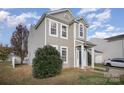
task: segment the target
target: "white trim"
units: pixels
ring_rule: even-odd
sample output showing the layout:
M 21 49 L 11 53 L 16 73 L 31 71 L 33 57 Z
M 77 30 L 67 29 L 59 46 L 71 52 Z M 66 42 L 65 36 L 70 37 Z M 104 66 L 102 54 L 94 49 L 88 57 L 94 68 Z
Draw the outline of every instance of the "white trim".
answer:
M 94 52 L 94 48 L 95 47 L 91 48 L 91 54 L 92 52 L 91 56 L 92 58 L 91 57 L 92 62 L 91 63 L 91 67 L 94 68 L 95 55 Z
M 49 36 L 56 37 L 58 37 L 58 22 L 54 20 L 50 19 L 49 20 Z M 57 23 L 56 24 L 56 35 L 51 34 L 51 22 Z
M 46 44 L 46 17 L 45 19 L 45 46 Z
M 67 53 L 66 57 L 66 61 L 62 62 L 65 64 L 69 63 L 68 62 L 68 47 L 64 46 L 60 46 L 60 54 L 62 57 L 62 48 L 66 48 L 66 53 L 67 51 L 66 55 Z
M 51 45 L 51 46 L 56 48 L 57 51 L 58 49 L 58 45 L 49 44 Z
M 76 41 L 81 43 L 84 44 L 84 41 L 76 40 Z
M 76 60 L 75 67 L 78 67 L 79 69 L 79 51 L 76 47 Z
M 57 10 L 48 12 L 47 14 L 52 14 L 60 12 L 67 11 L 68 10 L 71 15 L 73 18 L 74 20 L 75 18 L 70 10 L 70 9 L 63 9 L 61 10 Z
M 84 38 L 84 29 L 85 31 L 84 27 L 85 27 L 83 23 L 79 23 L 78 28 L 78 37 L 80 38 Z M 83 27 L 83 36 L 80 36 L 80 25 L 84 26 Z
M 76 23 L 74 23 L 74 31 L 73 29 L 74 32 L 73 33 L 74 37 L 73 35 L 74 41 L 74 67 L 76 67 L 76 62 L 75 64 L 76 60 L 76 54 L 75 56 L 76 52 L 75 54 L 76 50 L 76 46 L 75 48 L 76 44 L 75 42 L 76 40 Z
M 87 65 L 84 64 L 86 64 L 84 60 L 84 46 L 82 44 L 81 49 L 81 69 L 85 69 L 83 68 Z
M 61 25 L 60 30 L 61 28 L 60 33 L 60 38 L 64 39 L 68 39 L 68 25 L 61 23 Z M 66 26 L 66 37 L 63 37 L 62 34 L 62 26 Z

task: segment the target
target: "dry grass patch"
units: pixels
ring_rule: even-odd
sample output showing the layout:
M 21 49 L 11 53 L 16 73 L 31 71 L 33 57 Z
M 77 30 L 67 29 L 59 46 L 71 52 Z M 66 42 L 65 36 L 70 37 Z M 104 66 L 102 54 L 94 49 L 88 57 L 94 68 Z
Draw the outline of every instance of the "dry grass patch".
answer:
M 62 70 L 61 74 L 54 77 L 52 77 L 44 79 L 39 79 L 33 78 L 32 73 L 32 66 L 30 65 L 19 65 L 15 67 L 17 68 L 13 69 L 10 63 L 0 63 L 0 84 L 17 84 L 21 85 L 19 84 L 36 85 L 48 85 L 46 84 L 53 85 L 73 85 L 86 84 L 84 85 L 89 84 L 106 84 L 106 77 L 105 79 L 103 74 L 101 74 L 89 71 L 85 71 L 80 69 L 72 69 L 74 68 L 66 69 Z

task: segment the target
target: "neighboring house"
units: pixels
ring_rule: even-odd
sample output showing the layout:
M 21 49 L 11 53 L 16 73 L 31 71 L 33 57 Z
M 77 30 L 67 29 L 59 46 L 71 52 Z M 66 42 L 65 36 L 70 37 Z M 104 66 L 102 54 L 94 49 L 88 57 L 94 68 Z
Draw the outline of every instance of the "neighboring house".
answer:
M 90 66 L 94 67 L 94 44 L 91 43 L 87 41 L 87 30 L 88 26 L 86 22 L 85 22 L 83 18 L 75 19 L 70 10 L 68 9 L 61 9 L 59 10 L 51 11 L 44 14 L 43 14 L 38 22 L 35 26 L 31 26 L 30 33 L 29 31 L 28 46 L 28 52 L 29 62 L 32 63 L 32 59 L 33 59 L 35 55 L 35 52 L 40 46 L 41 48 L 46 45 L 50 45 L 54 47 L 60 52 L 63 62 L 63 66 L 64 68 L 69 67 L 75 67 L 82 68 L 82 69 L 88 66 L 88 61 L 87 52 L 89 51 L 92 56 L 91 57 L 92 61 L 90 65 Z
M 119 35 L 103 39 L 95 38 L 91 39 L 90 41 L 94 43 L 95 44 L 97 45 L 94 47 L 95 50 L 100 51 L 102 52 L 98 55 L 99 57 L 101 55 L 100 59 L 102 61 L 98 63 L 105 62 L 103 61 L 108 59 L 115 58 L 124 58 L 124 34 L 121 35 Z M 98 60 L 96 55 L 95 60 L 96 61 L 98 62 L 99 58 Z

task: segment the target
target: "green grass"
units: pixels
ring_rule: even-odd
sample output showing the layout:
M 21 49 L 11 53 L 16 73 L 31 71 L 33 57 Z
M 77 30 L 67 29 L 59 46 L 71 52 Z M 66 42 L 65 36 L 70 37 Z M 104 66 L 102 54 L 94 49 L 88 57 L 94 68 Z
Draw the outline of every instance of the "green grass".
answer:
M 64 69 L 61 73 L 61 74 L 54 77 L 47 78 L 45 79 L 37 79 L 32 77 L 32 66 L 30 65 L 19 65 L 14 69 L 12 69 L 12 67 L 10 63 L 0 63 L 0 84 L 16 84 L 20 85 L 21 84 L 30 85 L 34 84 L 32 85 L 48 85 L 46 84 L 51 85 L 95 85 L 93 84 L 97 85 L 112 84 L 121 84 L 119 83 L 121 82 L 110 79 L 105 78 L 103 74 L 98 73 L 89 71 L 82 71 L 84 70 L 69 68 L 71 69 Z

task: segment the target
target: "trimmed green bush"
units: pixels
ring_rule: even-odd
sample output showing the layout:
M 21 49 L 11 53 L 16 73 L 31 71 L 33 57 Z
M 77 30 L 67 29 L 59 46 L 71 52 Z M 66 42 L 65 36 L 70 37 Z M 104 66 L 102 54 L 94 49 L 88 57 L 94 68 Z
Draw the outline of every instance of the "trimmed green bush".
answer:
M 60 73 L 62 69 L 62 61 L 60 55 L 60 54 L 54 47 L 47 45 L 47 46 L 42 47 L 44 48 L 38 48 L 38 49 L 35 54 L 35 58 L 33 60 L 33 66 L 32 64 L 33 68 L 33 76 L 36 78 L 46 78 L 54 76 Z

